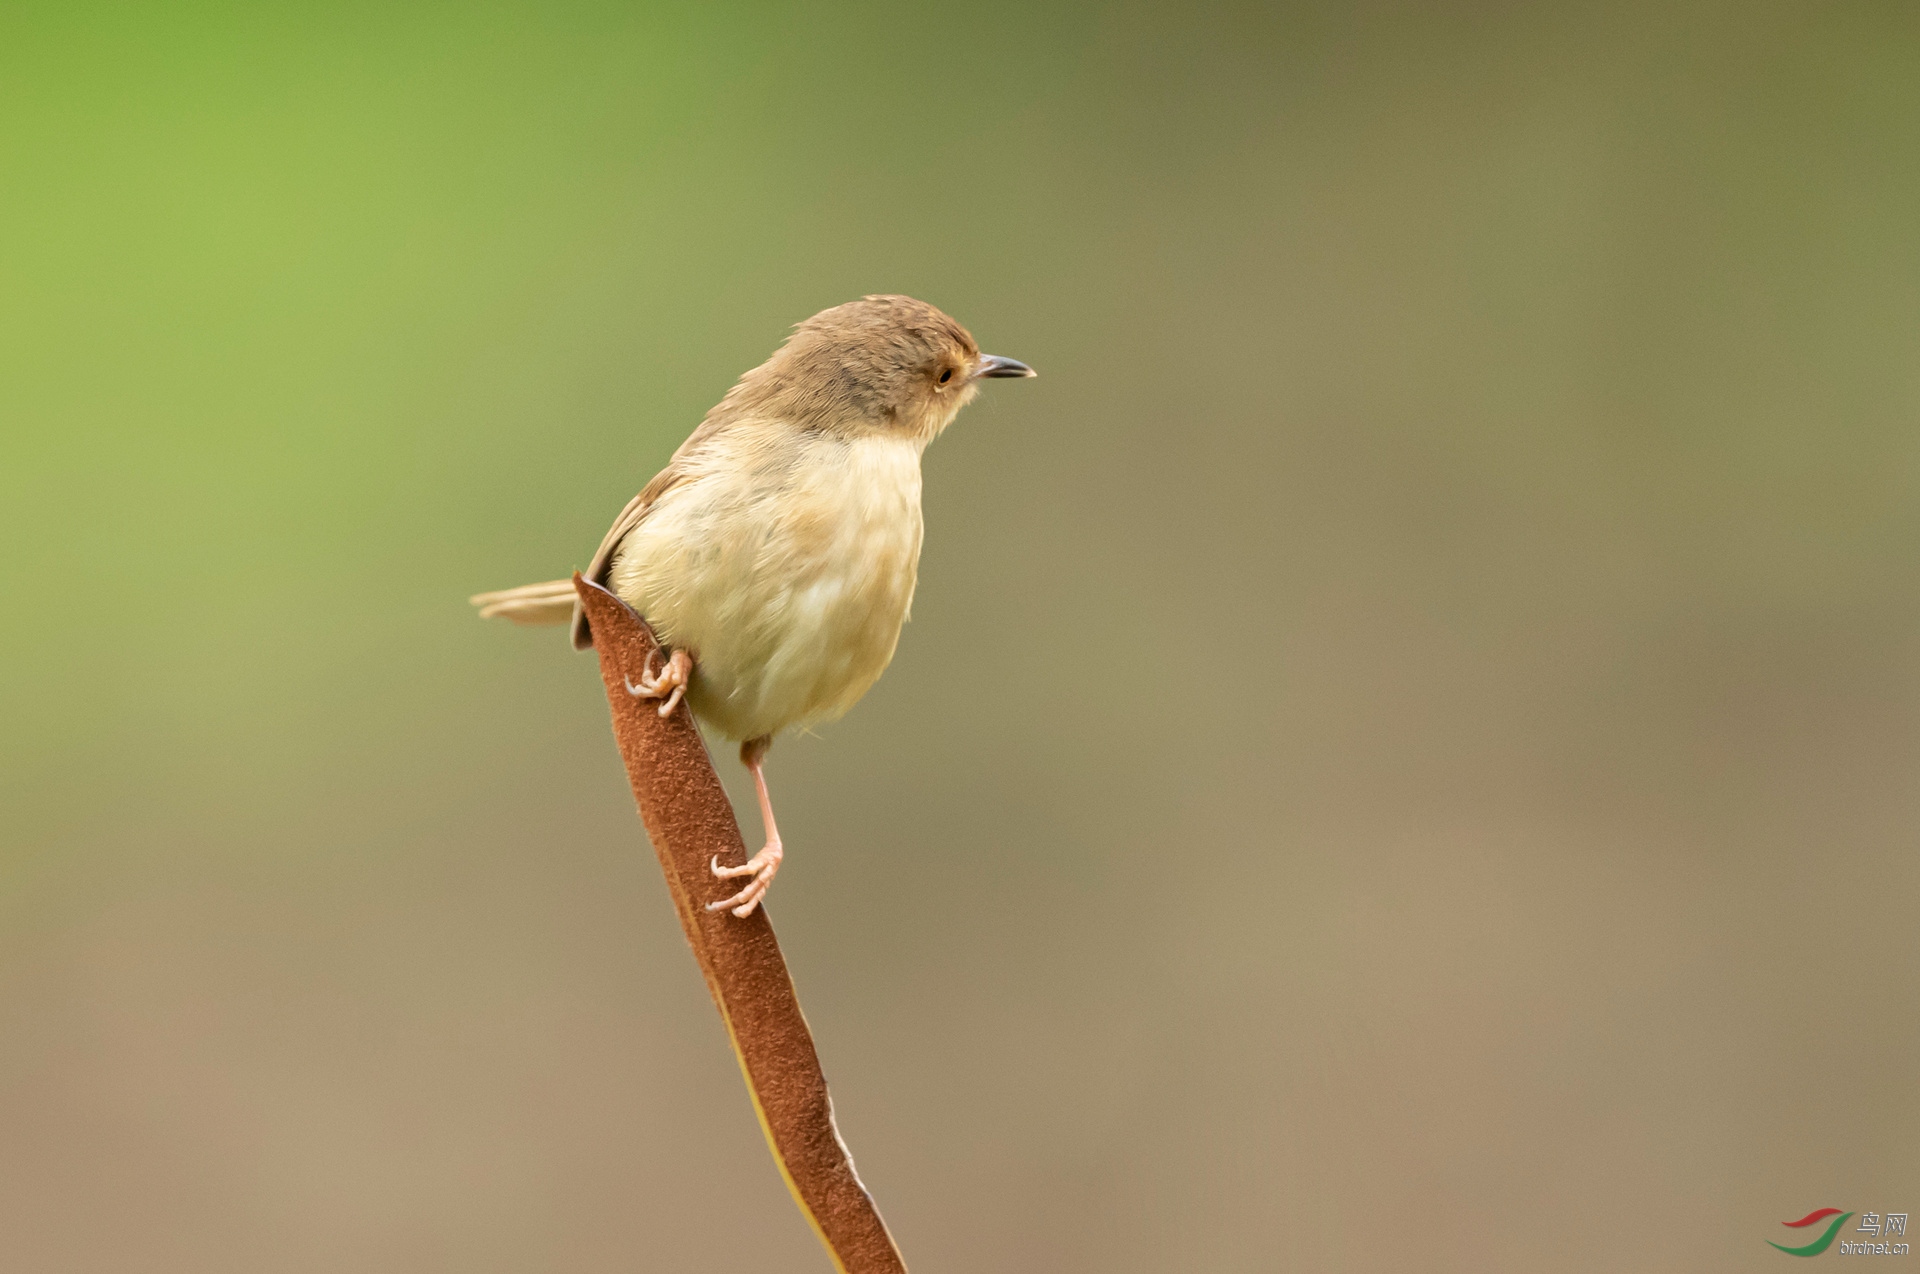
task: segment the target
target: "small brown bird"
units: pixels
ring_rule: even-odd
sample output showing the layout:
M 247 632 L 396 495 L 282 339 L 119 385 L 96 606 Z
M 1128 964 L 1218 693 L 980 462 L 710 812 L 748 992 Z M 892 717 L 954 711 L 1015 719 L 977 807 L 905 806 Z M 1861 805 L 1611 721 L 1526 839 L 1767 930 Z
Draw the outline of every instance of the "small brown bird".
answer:
M 913 597 L 922 535 L 920 455 L 976 394 L 981 379 L 1035 376 L 1021 361 L 981 353 L 968 331 L 934 306 L 904 296 L 881 295 L 829 308 L 805 321 L 769 360 L 745 374 L 615 520 L 585 573 L 643 614 L 670 655 L 664 668 L 626 686 L 631 695 L 660 699 L 664 716 L 685 696 L 698 718 L 724 737 L 743 741 L 740 757 L 753 776 L 768 840 L 741 868 L 711 867 L 717 878 L 748 877 L 743 889 L 707 907 L 748 917 L 764 897 L 784 857 L 762 768 L 774 734 L 840 718 L 871 686 L 889 664 Z M 576 649 L 593 644 L 570 579 L 475 595 L 481 614 L 527 624 L 571 624 Z

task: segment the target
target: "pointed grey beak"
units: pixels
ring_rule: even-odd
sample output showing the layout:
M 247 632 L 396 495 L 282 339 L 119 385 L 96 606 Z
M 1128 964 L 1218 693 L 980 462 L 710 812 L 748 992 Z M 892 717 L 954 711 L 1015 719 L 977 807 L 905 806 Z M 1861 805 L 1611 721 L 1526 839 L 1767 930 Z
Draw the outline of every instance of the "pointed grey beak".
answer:
M 978 369 L 975 374 L 976 378 L 1020 378 L 1037 376 L 1036 372 L 1026 364 L 1010 358 L 990 355 L 983 355 Z

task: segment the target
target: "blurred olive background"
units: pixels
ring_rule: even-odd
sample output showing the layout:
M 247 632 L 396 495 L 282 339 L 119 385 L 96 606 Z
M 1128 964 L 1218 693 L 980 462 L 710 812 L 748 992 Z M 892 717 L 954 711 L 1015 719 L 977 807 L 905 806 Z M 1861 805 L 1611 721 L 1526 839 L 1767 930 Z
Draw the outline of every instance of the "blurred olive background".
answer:
M 924 296 L 1042 378 L 992 386 L 926 458 L 927 545 L 916 612 L 890 674 L 845 722 L 776 747 L 770 772 L 791 854 L 771 903 L 860 1165 L 916 1271 L 1751 1269 L 1809 1209 L 1920 1211 L 1914 934 L 1920 761 L 1920 20 L 1909 5 L 1050 7 L 654 11 L 593 5 L 84 7 L 29 3 L 0 9 L 0 690 L 0 1266 L 31 1271 L 823 1270 L 827 1264 L 776 1175 L 631 805 L 594 667 L 557 633 L 476 623 L 466 594 L 565 573 L 723 390 L 812 311 L 875 290 Z

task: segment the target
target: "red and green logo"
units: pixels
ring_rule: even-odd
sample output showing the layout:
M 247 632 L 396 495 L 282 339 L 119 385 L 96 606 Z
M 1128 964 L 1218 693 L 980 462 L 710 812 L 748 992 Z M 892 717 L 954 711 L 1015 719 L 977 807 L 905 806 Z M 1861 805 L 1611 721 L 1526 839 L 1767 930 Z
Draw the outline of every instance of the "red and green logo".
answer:
M 1826 1252 L 1847 1220 L 1855 1214 L 1830 1207 L 1815 1210 L 1799 1220 L 1783 1222 L 1785 1226 L 1796 1229 L 1814 1226 L 1829 1217 L 1834 1218 L 1820 1236 L 1803 1246 L 1791 1247 L 1769 1241 L 1770 1245 L 1787 1254 L 1799 1257 L 1813 1257 Z

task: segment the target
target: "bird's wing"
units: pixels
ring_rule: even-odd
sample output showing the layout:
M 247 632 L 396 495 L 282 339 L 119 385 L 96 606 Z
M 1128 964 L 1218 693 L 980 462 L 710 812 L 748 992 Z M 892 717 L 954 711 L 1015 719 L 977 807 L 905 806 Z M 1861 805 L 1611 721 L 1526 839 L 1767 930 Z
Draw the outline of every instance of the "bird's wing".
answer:
M 591 582 L 605 586 L 611 570 L 613 558 L 622 542 L 644 519 L 659 497 L 684 477 L 684 471 L 671 462 L 647 484 L 622 510 L 604 537 L 584 575 Z M 574 648 L 584 650 L 592 646 L 591 632 L 584 611 L 576 600 L 573 614 L 571 635 Z
M 658 501 L 669 489 L 690 478 L 687 461 L 730 423 L 725 417 L 710 415 L 677 449 L 666 466 L 650 480 L 619 514 L 601 542 L 584 576 L 591 582 L 605 586 L 615 555 L 623 541 L 645 518 Z M 592 646 L 591 632 L 584 612 L 576 601 L 572 623 L 572 643 L 576 649 L 585 650 Z

